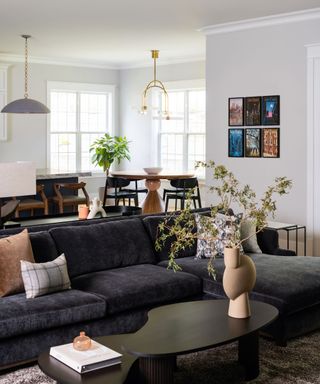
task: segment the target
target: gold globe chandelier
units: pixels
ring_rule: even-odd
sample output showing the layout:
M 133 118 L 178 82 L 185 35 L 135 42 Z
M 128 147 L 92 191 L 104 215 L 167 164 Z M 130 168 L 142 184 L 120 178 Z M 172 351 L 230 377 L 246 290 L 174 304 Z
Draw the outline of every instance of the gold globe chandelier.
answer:
M 142 97 L 142 102 L 141 113 L 145 114 L 146 113 L 148 108 L 147 103 L 147 95 L 149 90 L 153 88 L 159 88 L 163 93 L 163 107 L 161 113 L 161 114 L 165 119 L 169 120 L 170 118 L 169 114 L 168 101 L 168 94 L 163 83 L 159 80 L 156 77 L 156 61 L 159 57 L 159 50 L 151 50 L 151 53 L 153 61 L 154 61 L 153 68 L 154 77 L 152 81 L 149 82 L 143 92 Z

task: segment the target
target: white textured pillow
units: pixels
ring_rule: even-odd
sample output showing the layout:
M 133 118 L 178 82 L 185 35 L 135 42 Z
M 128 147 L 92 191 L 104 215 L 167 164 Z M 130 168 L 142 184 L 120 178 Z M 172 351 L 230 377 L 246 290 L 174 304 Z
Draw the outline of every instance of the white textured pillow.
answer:
M 240 232 L 241 240 L 246 239 L 243 243 L 242 242 L 244 252 L 261 253 L 263 253 L 262 252 L 257 242 L 256 230 L 256 226 L 254 222 L 250 220 L 244 220 L 241 224 L 240 228 Z
M 52 261 L 44 263 L 33 263 L 21 260 L 21 272 L 27 298 L 33 298 L 53 292 L 65 290 L 71 288 L 67 267 L 66 259 L 64 254 L 59 256 L 59 257 Z

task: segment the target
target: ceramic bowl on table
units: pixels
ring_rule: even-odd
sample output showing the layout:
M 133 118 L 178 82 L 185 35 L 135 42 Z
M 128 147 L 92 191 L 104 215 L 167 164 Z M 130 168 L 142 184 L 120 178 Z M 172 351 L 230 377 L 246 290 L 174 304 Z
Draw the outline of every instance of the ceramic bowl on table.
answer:
M 151 175 L 155 175 L 159 174 L 162 170 L 164 168 L 160 167 L 146 167 L 148 168 L 143 168 L 143 169 L 147 174 Z

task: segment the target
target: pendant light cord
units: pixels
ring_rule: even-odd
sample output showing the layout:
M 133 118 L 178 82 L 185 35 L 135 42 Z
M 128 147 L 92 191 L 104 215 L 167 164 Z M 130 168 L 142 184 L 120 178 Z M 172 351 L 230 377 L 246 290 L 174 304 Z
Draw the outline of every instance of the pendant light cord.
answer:
M 23 36 L 25 39 L 25 66 L 24 70 L 25 80 L 25 85 L 24 83 L 25 90 L 24 97 L 27 98 L 28 98 L 28 38 L 31 36 L 24 35 Z

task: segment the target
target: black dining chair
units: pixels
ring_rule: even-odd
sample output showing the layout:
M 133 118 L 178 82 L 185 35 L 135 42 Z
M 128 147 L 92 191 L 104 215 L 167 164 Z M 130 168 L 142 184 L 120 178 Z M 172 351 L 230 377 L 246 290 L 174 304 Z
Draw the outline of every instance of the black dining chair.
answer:
M 177 179 L 174 179 L 170 180 L 170 186 L 174 188 L 164 188 L 163 190 L 163 194 L 162 198 L 165 202 L 166 198 L 166 194 L 168 193 L 172 193 L 183 192 L 183 188 L 180 188 L 176 187 L 177 184 L 179 180 Z
M 129 188 L 120 188 L 120 191 L 123 191 L 131 193 L 143 193 L 147 194 L 148 193 L 148 189 L 146 188 L 139 188 L 138 185 L 138 180 L 140 179 L 130 179 L 130 183 L 133 182 L 135 188 L 130 188 L 130 186 L 129 184 Z
M 121 189 L 126 187 L 130 184 L 130 180 L 118 177 L 112 177 L 108 176 L 106 180 L 104 195 L 103 202 L 103 206 L 107 205 L 106 204 L 106 199 L 115 199 L 115 206 L 119 205 L 119 201 L 122 200 L 124 206 L 125 204 L 125 200 L 128 199 L 129 205 L 130 207 L 132 198 L 136 207 L 138 206 L 138 192 L 133 192 L 125 191 Z M 108 192 L 111 187 L 115 190 L 112 192 Z
M 177 210 L 177 202 L 180 201 L 180 209 L 184 209 L 185 202 L 188 198 L 192 200 L 195 209 L 197 208 L 196 201 L 198 204 L 198 208 L 202 208 L 200 192 L 198 181 L 198 178 L 187 178 L 185 179 L 173 179 L 174 183 L 170 183 L 177 189 L 173 192 L 167 192 L 165 202 L 165 212 L 167 212 L 170 199 L 171 200 L 175 200 L 175 210 Z M 192 192 L 190 196 L 191 190 Z

